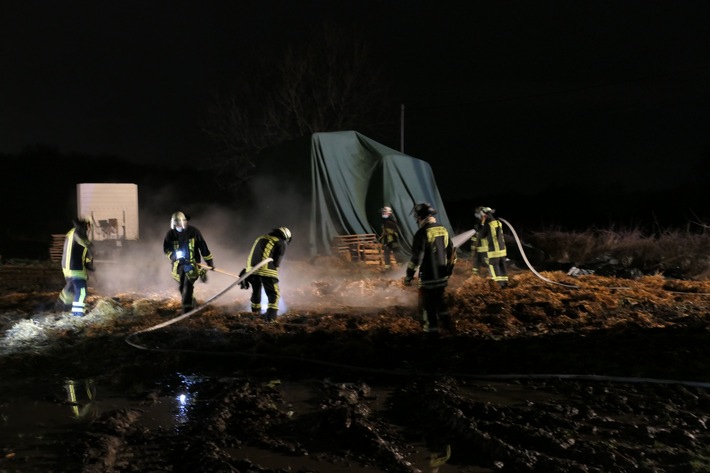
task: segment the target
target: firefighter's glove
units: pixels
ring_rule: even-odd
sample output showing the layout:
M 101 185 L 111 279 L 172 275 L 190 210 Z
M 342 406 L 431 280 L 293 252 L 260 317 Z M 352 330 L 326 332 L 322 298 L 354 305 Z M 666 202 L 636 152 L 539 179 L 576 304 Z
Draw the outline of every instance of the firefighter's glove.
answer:
M 406 276 L 403 282 L 405 286 L 411 286 L 412 284 L 413 278 L 409 276 Z
M 206 260 L 205 262 L 210 268 L 210 269 L 214 270 L 215 268 L 215 266 L 214 259 L 209 259 L 211 260 Z
M 200 280 L 204 283 L 206 283 L 208 279 L 207 275 L 207 271 L 203 269 L 202 268 L 199 272 L 199 276 Z
M 248 282 L 248 278 L 244 278 L 239 284 L 241 289 L 242 289 L 246 290 L 250 288 L 250 283 Z M 243 277 L 246 272 L 246 268 L 242 269 L 239 275 L 240 278 Z
M 92 272 L 95 271 L 95 267 L 93 261 L 87 261 L 85 265 L 87 270 Z
M 169 256 L 169 257 L 172 263 L 173 262 L 177 261 L 178 258 L 177 257 L 176 252 L 171 252 Z

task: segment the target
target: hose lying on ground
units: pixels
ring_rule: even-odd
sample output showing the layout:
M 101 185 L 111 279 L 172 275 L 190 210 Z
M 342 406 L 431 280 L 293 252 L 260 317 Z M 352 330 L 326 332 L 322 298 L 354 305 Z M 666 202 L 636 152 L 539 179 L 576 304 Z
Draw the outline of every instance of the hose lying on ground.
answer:
M 551 280 L 543 276 L 535 270 L 527 258 L 525 253 L 521 242 L 515 230 L 511 224 L 507 221 L 501 218 L 497 219 L 506 224 L 512 233 L 514 237 L 521 254 L 526 264 L 531 271 L 539 278 L 547 282 L 565 287 L 576 289 L 579 289 L 579 286 L 575 285 L 567 284 Z
M 138 334 L 156 330 L 167 326 L 191 316 L 201 311 L 208 306 L 209 303 L 220 297 L 233 287 L 241 283 L 258 269 L 272 261 L 272 258 L 266 258 L 247 272 L 225 288 L 205 301 L 205 303 L 189 312 L 160 324 L 141 330 L 130 335 L 125 339 L 126 343 L 140 349 L 148 349 L 144 346 L 136 344 L 130 341 L 130 339 Z

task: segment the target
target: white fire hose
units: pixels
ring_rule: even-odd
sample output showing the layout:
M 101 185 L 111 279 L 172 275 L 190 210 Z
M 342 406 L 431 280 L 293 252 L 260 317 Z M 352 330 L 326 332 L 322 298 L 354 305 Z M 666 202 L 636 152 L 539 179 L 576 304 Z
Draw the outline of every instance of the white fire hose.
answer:
M 266 258 L 256 265 L 254 267 L 225 288 L 205 301 L 205 303 L 189 312 L 160 324 L 141 330 L 130 335 L 125 339 L 126 343 L 140 349 L 148 349 L 144 346 L 136 344 L 130 341 L 130 339 L 138 334 L 156 330 L 167 326 L 191 316 L 201 311 L 207 307 L 209 303 L 220 297 L 233 287 L 241 283 L 257 270 L 272 261 L 272 258 Z

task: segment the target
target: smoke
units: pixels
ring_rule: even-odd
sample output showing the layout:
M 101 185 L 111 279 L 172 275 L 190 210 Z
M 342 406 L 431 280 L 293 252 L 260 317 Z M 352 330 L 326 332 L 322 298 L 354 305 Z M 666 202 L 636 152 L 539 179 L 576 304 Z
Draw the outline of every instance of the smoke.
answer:
M 247 206 L 216 204 L 190 204 L 178 189 L 139 189 L 140 221 L 140 241 L 124 241 L 120 247 L 114 242 L 97 242 L 97 271 L 90 276 L 90 282 L 102 295 L 109 296 L 125 293 L 133 293 L 150 298 L 179 298 L 178 283 L 171 277 L 171 263 L 163 252 L 163 241 L 170 228 L 170 215 L 180 210 L 190 217 L 189 225 L 199 229 L 208 245 L 218 270 L 237 276 L 244 267 L 255 238 L 283 225 L 291 230 L 293 237 L 279 271 L 281 296 L 280 313 L 297 307 L 303 310 L 332 307 L 380 307 L 416 304 L 416 290 L 402 287 L 398 282 L 404 275 L 404 266 L 390 273 L 382 273 L 376 268 L 361 268 L 354 263 L 346 264 L 334 258 L 311 258 L 308 246 L 308 202 L 295 188 L 268 178 L 255 179 L 253 184 L 256 194 L 269 196 Z M 198 281 L 195 286 L 195 297 L 199 303 L 208 299 L 234 282 L 235 277 L 209 270 L 207 283 Z M 234 305 L 249 312 L 251 290 L 245 291 L 236 286 L 213 303 Z M 266 297 L 261 303 L 266 307 Z

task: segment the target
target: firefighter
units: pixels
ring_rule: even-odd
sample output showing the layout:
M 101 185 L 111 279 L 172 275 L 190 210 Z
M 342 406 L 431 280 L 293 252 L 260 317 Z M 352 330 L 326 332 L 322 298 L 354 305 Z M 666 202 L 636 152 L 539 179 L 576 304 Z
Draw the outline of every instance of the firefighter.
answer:
M 484 262 L 487 266 L 491 277 L 501 288 L 505 288 L 508 284 L 508 279 L 506 263 L 507 252 L 504 237 L 502 223 L 498 219 L 493 216 L 496 210 L 489 207 L 482 206 L 476 208 L 474 215 L 480 221 L 480 228 L 476 250 L 476 254 L 486 255 L 482 257 Z
M 182 212 L 177 211 L 171 215 L 171 228 L 166 234 L 163 245 L 164 254 L 172 262 L 172 276 L 179 284 L 183 314 L 190 312 L 195 307 L 194 292 L 194 285 L 198 278 L 206 282 L 206 269 L 198 267 L 203 258 L 206 265 L 213 269 L 215 268 L 214 259 L 200 230 L 193 226 L 188 225 L 189 218 Z
M 398 254 L 399 250 L 399 241 L 398 224 L 391 208 L 392 207 L 386 206 L 380 209 L 382 220 L 381 234 L 379 238 L 382 245 L 383 250 L 384 266 L 385 270 L 391 269 L 392 259 L 397 265 L 399 262 Z
M 84 316 L 86 308 L 85 302 L 88 289 L 88 271 L 94 271 L 93 254 L 93 246 L 88 236 L 91 225 L 89 218 L 79 218 L 73 221 L 73 227 L 66 235 L 63 248 L 62 261 L 63 274 L 67 283 L 60 293 L 58 305 L 62 306 L 63 310 L 71 310 L 72 315 L 80 317 Z
M 407 266 L 404 284 L 408 286 L 412 284 L 413 279 L 417 271 L 419 272 L 419 314 L 424 332 L 438 335 L 440 323 L 442 328 L 452 331 L 453 325 L 449 315 L 445 299 L 445 291 L 456 260 L 456 254 L 447 229 L 438 223 L 435 216 L 437 212 L 429 203 L 420 203 L 415 205 L 413 213 L 419 227 L 413 238 L 412 249 L 412 256 Z
M 255 240 L 247 260 L 247 264 L 240 274 L 241 276 L 265 259 L 269 258 L 273 260 L 258 269 L 239 285 L 244 289 L 253 288 L 250 300 L 252 313 L 261 314 L 262 309 L 261 298 L 262 286 L 267 297 L 268 302 L 265 319 L 268 323 L 275 320 L 278 314 L 280 295 L 278 271 L 288 246 L 292 239 L 291 231 L 285 227 L 279 227 L 266 234 L 260 236 Z

